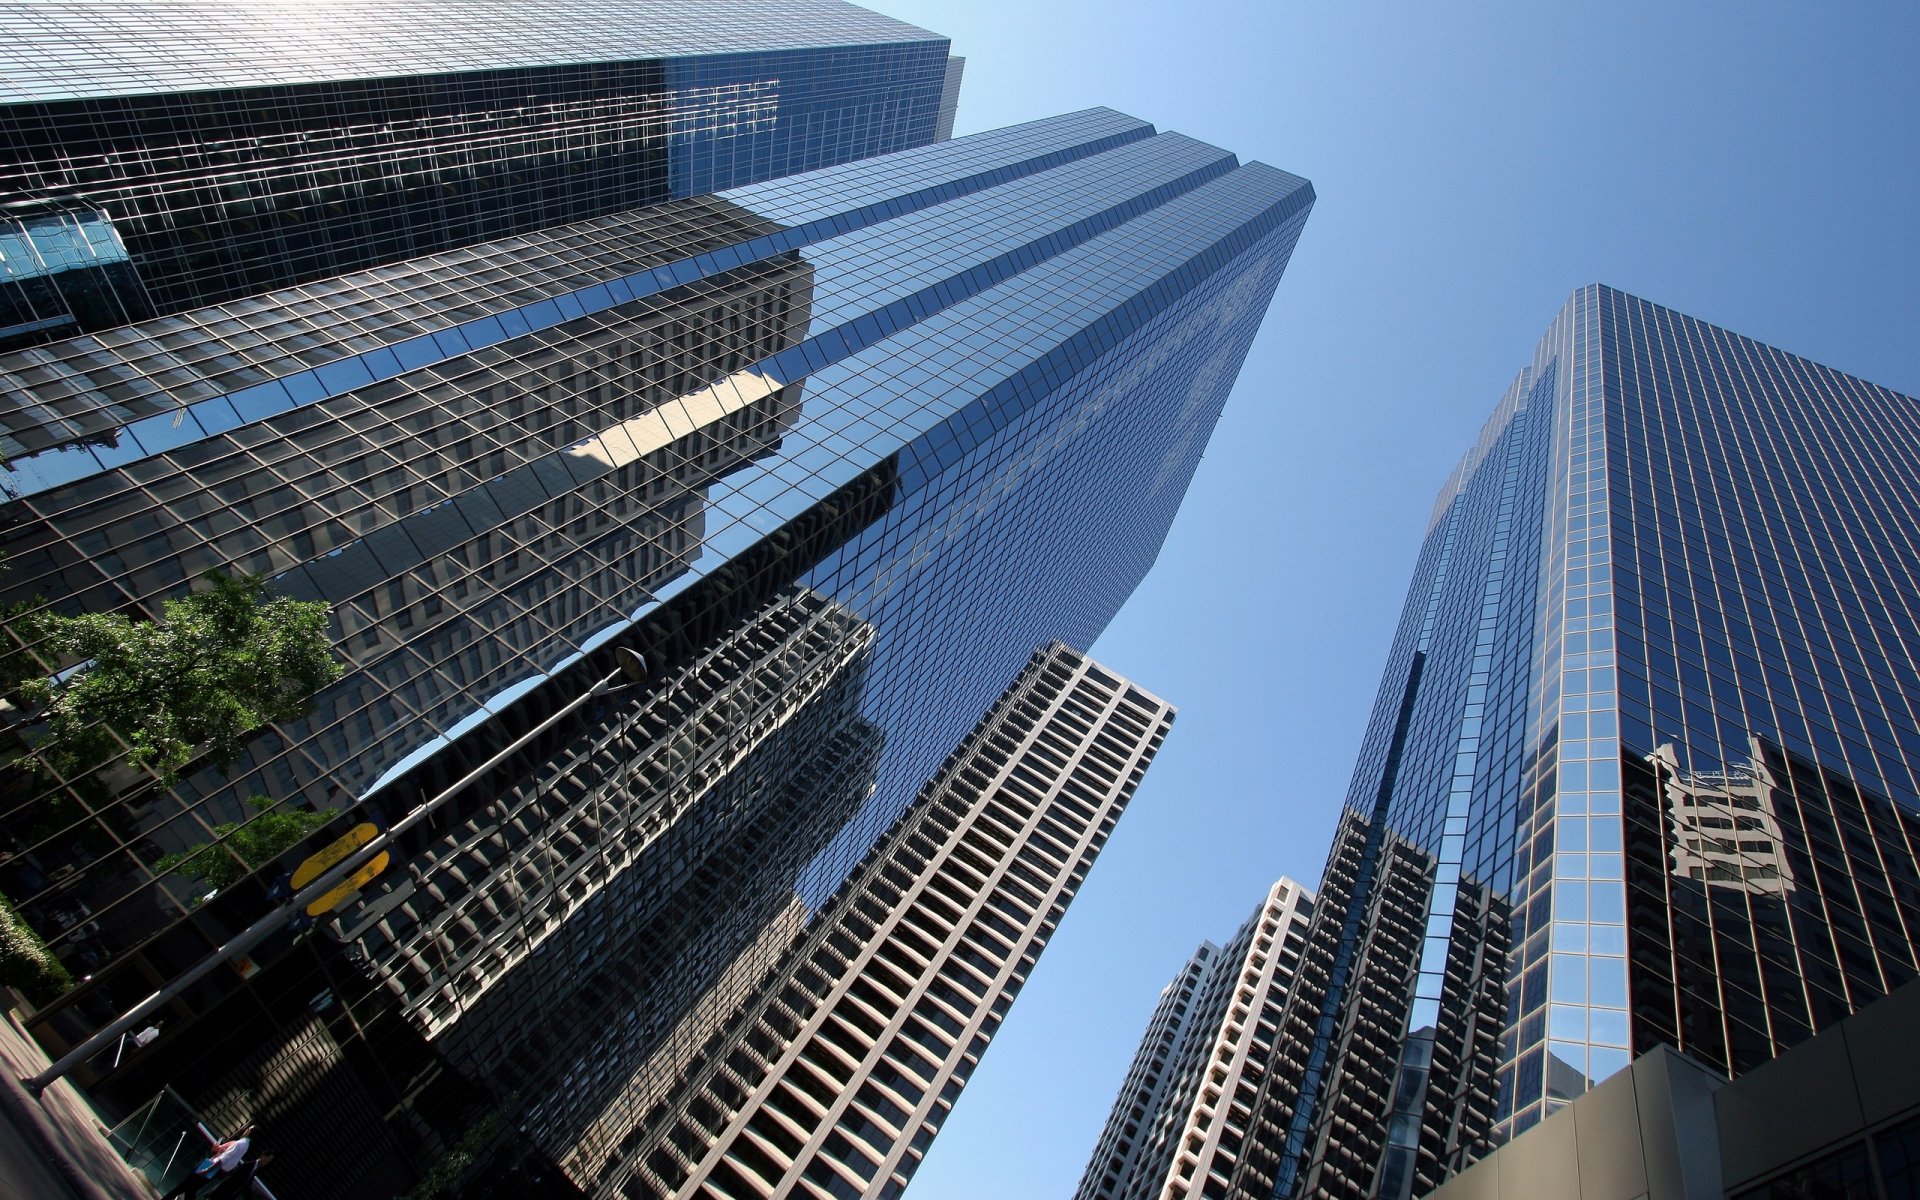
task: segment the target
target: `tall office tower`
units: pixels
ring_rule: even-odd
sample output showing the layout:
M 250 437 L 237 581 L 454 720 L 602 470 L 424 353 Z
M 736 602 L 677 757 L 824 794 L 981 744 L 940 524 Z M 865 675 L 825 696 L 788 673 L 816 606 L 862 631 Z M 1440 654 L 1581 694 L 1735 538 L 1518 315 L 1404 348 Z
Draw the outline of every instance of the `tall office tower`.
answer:
M 1163 990 L 1076 1195 L 1117 1195 L 1123 1181 L 1131 1177 L 1142 1139 L 1141 1129 L 1154 1123 L 1172 1086 L 1172 1077 L 1198 1023 L 1192 1017 L 1198 993 L 1207 981 L 1217 977 L 1221 947 L 1204 941 L 1182 970 Z
M 59 774 L 14 758 L 0 885 L 85 982 L 34 1016 L 33 1031 L 56 1051 L 74 1045 L 258 919 L 275 877 L 359 823 L 401 824 L 388 866 L 296 941 L 275 937 L 170 1003 L 159 1040 L 110 1070 L 102 1058 L 75 1073 L 108 1107 L 137 1105 L 161 1089 L 280 1123 L 285 1158 L 340 1189 L 385 1187 L 458 1131 L 492 1121 L 560 1164 L 665 1044 L 705 1028 L 695 1007 L 758 976 L 764 929 L 794 894 L 824 900 L 918 792 L 1038 643 L 1090 644 L 1152 562 L 1313 201 L 1306 181 L 1109 111 L 1093 110 L 730 190 L 615 212 L 1 355 L 12 407 L 0 600 L 151 617 L 209 570 L 259 573 L 279 596 L 327 602 L 342 674 L 305 718 L 260 731 L 226 773 L 196 765 L 173 787 L 109 761 Z M 327 818 L 301 845 L 260 851 L 233 830 L 264 810 Z M 211 843 L 255 873 L 218 891 L 161 859 Z M 359 1183 L 337 1179 L 338 1140 L 301 1112 L 363 1113 Z M 645 657 L 647 681 L 601 691 L 622 649 Z M 32 712 L 15 712 L 8 735 L 38 747 Z M 308 1086 L 302 1065 L 325 1062 L 335 1091 Z
M 841 889 L 757 994 L 621 1145 L 598 1148 L 600 1194 L 636 1197 L 897 1197 L 904 1189 L 1169 730 L 1175 710 L 1061 644 L 1040 650 Z
M 1398 1197 L 1423 1193 L 1647 1051 L 1667 1043 L 1717 1072 L 1744 1073 L 1914 976 L 1920 920 L 1920 609 L 1920 507 L 1920 402 L 1598 285 L 1574 294 L 1437 500 L 1360 759 L 1311 932 L 1321 999 L 1291 1012 L 1281 1039 L 1292 1079 L 1263 1098 L 1261 1152 L 1241 1164 L 1240 1195 Z
M 1269 1065 L 1284 1006 L 1301 965 L 1314 898 L 1293 880 L 1281 878 L 1224 949 L 1205 942 L 1164 991 L 1078 1189 L 1075 1200 L 1182 1200 L 1186 1197 L 1223 1195 L 1244 1144 L 1261 1081 Z
M 0 139 L 11 149 L 0 171 L 0 349 L 54 340 L 480 242 L 879 154 L 950 136 L 961 70 L 943 38 L 836 0 L 679 0 L 641 5 L 605 0 L 319 0 L 296 7 L 251 0 L 117 0 L 12 6 L 0 15 Z M 164 332 L 192 333 L 188 320 Z

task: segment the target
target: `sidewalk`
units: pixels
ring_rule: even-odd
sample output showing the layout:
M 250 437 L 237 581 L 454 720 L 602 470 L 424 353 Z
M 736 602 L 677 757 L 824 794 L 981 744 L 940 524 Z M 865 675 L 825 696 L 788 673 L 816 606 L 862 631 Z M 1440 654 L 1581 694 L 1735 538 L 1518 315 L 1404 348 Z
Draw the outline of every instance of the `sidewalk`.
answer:
M 106 1139 L 94 1112 L 64 1079 L 55 1084 L 37 1101 L 20 1085 L 20 1079 L 34 1075 L 49 1064 L 45 1053 L 24 1031 L 10 1010 L 0 1024 L 0 1139 L 0 1194 L 50 1200 L 153 1200 L 158 1194 L 143 1176 L 129 1168 Z

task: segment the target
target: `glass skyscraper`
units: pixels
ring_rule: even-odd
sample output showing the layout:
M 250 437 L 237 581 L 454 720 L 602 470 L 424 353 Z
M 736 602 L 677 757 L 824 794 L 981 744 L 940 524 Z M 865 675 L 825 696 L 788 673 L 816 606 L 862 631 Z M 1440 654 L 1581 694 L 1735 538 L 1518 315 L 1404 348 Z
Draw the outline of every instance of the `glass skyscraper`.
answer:
M 11 6 L 0 12 L 0 140 L 11 150 L 0 168 L 0 349 L 68 337 L 439 251 L 888 152 L 950 136 L 961 67 L 944 38 L 836 0 L 676 0 L 638 5 L 599 0 L 325 0 L 297 6 L 170 0 L 73 1 Z M 184 318 L 166 331 L 191 333 Z
M 83 983 L 33 1016 L 32 1031 L 55 1052 L 79 1042 L 259 917 L 289 867 L 360 821 L 405 826 L 388 869 L 308 930 L 277 935 L 167 1005 L 154 1043 L 73 1073 L 107 1107 L 129 1109 L 168 1085 L 222 1126 L 256 1118 L 273 1130 L 289 1185 L 389 1195 L 467 1130 L 495 1128 L 526 1151 L 499 1186 L 535 1195 L 590 1128 L 601 1137 L 638 1065 L 700 1035 L 701 999 L 753 977 L 795 895 L 824 900 L 921 789 L 1039 645 L 1089 645 L 1152 562 L 1314 199 L 1306 181 L 1103 109 L 941 143 L 958 75 L 943 40 L 861 21 L 881 50 L 824 51 L 819 87 L 898 52 L 926 69 L 887 68 L 894 100 L 852 104 L 829 144 L 781 139 L 812 126 L 804 108 L 739 125 L 661 191 L 423 243 L 374 266 L 349 258 L 214 302 L 190 287 L 169 313 L 0 353 L 7 389 L 3 598 L 62 612 L 153 614 L 210 570 L 264 575 L 274 595 L 329 603 L 333 647 L 345 670 L 304 719 L 261 730 L 229 771 L 189 770 L 176 787 L 111 763 L 69 779 L 34 772 L 35 714 L 14 710 L 1 887 Z M 220 891 L 158 864 L 258 818 L 260 805 L 326 817 L 325 828 Z M 735 11 L 768 21 L 811 4 L 697 7 L 680 41 L 633 42 L 635 56 L 703 48 Z M 591 691 L 625 649 L 645 657 L 648 682 L 603 696 Z M 13 652 L 44 674 L 82 666 L 37 656 L 16 619 Z M 342 1178 L 342 1139 L 361 1149 Z
M 1920 886 L 1920 402 L 1606 287 L 1575 292 L 1437 500 L 1324 878 L 1305 971 L 1256 1112 L 1258 1152 L 1242 1161 L 1234 1194 L 1265 1196 L 1417 1196 L 1661 1043 L 1728 1074 L 1751 1069 L 1915 976 Z

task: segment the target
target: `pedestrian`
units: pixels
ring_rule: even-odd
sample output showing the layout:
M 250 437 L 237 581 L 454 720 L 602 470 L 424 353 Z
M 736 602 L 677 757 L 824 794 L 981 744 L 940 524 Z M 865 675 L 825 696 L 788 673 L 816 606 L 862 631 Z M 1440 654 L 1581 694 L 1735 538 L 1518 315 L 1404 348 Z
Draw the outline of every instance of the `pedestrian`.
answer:
M 249 1123 L 233 1139 L 213 1145 L 208 1154 L 163 1200 L 195 1200 L 209 1184 L 235 1171 L 246 1156 L 251 1146 L 253 1126 Z
M 234 1170 L 218 1178 L 206 1195 L 208 1200 L 243 1200 L 253 1195 L 253 1185 L 261 1170 L 273 1161 L 273 1154 L 261 1154 L 256 1157 L 245 1160 Z

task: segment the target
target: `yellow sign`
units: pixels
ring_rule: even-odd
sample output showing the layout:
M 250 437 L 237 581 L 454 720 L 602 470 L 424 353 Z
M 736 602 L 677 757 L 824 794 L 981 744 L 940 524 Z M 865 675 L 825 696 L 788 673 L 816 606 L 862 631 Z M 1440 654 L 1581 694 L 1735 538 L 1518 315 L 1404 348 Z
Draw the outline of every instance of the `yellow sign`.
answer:
M 306 910 L 309 916 L 320 917 L 357 895 L 362 888 L 386 869 L 391 859 L 387 851 L 382 850 L 375 857 L 338 885 L 307 905 Z
M 380 832 L 373 823 L 362 823 L 353 827 L 343 836 L 304 860 L 291 876 L 291 888 L 296 892 L 376 838 Z

